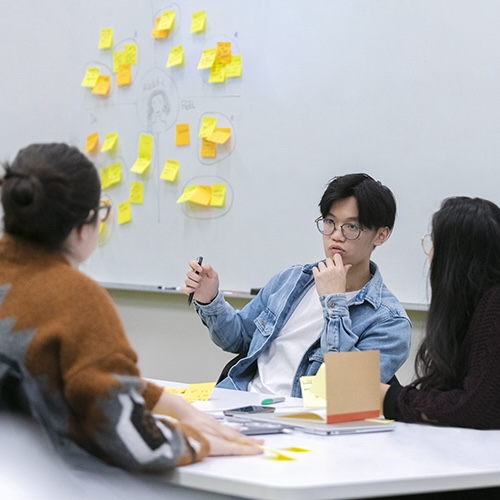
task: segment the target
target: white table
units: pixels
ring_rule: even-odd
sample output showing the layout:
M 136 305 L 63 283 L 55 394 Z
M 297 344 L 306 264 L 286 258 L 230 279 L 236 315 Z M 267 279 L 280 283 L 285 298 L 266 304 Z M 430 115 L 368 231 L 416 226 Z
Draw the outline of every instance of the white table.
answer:
M 412 424 L 397 423 L 393 432 L 321 437 L 298 432 L 265 436 L 265 445 L 276 448 L 301 447 L 313 450 L 307 453 L 289 453 L 297 457 L 296 461 L 273 461 L 269 455 L 245 457 L 210 457 L 199 463 L 177 468 L 168 479 L 169 483 L 193 489 L 193 496 L 196 489 L 241 498 L 297 500 L 366 498 L 399 494 L 406 494 L 496 486 L 500 486 L 500 431 L 480 431 L 456 428 L 446 428 Z M 226 408 L 259 403 L 263 395 L 219 389 L 214 389 L 210 401 L 194 404 L 205 411 L 218 411 Z M 286 402 L 275 406 L 297 407 L 302 402 L 296 398 L 287 398 Z

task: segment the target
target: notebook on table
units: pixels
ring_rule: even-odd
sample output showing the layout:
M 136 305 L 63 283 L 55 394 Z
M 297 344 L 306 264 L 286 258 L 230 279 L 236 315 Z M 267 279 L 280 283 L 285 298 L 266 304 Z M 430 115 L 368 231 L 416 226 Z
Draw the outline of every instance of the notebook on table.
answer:
M 307 433 L 319 435 L 334 435 L 377 432 L 382 432 L 393 431 L 395 427 L 394 422 L 382 419 L 371 419 L 329 424 L 322 419 L 308 418 L 300 418 L 299 415 L 304 416 L 307 412 L 301 412 L 296 414 L 298 418 L 294 418 L 293 414 L 278 414 L 274 413 L 245 415 L 249 419 L 261 422 L 273 422 L 278 423 L 289 429 L 298 430 Z

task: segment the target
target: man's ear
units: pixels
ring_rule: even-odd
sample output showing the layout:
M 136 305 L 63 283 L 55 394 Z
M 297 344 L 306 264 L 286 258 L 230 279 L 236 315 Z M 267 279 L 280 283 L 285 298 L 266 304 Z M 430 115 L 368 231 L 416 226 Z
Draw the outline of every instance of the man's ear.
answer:
M 375 247 L 376 246 L 379 246 L 386 242 L 389 238 L 391 234 L 391 231 L 389 227 L 383 227 L 378 229 L 373 243 Z

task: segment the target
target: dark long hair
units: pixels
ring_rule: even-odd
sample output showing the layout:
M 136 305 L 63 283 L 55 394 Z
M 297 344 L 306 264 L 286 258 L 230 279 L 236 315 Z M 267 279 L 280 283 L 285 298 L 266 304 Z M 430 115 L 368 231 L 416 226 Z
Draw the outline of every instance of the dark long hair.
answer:
M 3 219 L 5 232 L 52 250 L 62 249 L 66 239 L 73 228 L 87 223 L 90 210 L 97 210 L 100 197 L 100 182 L 98 173 L 92 162 L 75 147 L 64 144 L 54 143 L 50 144 L 33 144 L 19 151 L 12 163 L 4 163 L 5 175 L 0 181 L 1 198 L 4 214 Z
M 500 208 L 491 202 L 480 198 L 454 197 L 445 200 L 432 219 L 433 254 L 430 269 L 431 300 L 425 336 L 417 354 L 415 364 L 417 378 L 412 385 L 426 389 L 434 389 L 447 390 L 460 387 L 464 376 L 464 361 L 461 357 L 461 347 L 475 309 L 485 291 L 495 284 L 500 284 Z

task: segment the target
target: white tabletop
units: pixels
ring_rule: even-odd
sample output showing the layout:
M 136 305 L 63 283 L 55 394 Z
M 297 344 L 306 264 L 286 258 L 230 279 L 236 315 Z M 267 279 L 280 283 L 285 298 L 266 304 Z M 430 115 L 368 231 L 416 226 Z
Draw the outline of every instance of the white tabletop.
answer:
M 236 497 L 262 499 L 302 500 L 375 497 L 389 495 L 496 486 L 500 485 L 500 431 L 479 431 L 467 429 L 438 427 L 423 425 L 396 423 L 395 431 L 390 432 L 333 436 L 316 436 L 297 432 L 265 436 L 265 445 L 274 448 L 302 447 L 312 451 L 304 453 L 287 453 L 295 457 L 296 461 L 276 461 L 271 455 L 244 457 L 209 457 L 199 463 L 177 468 L 168 480 L 172 484 Z M 258 404 L 264 395 L 215 388 L 209 401 L 194 404 L 202 409 L 213 411 L 249 404 Z M 278 404 L 296 408 L 302 400 L 288 397 L 286 402 Z

